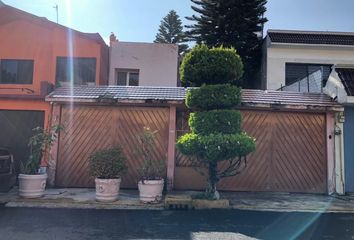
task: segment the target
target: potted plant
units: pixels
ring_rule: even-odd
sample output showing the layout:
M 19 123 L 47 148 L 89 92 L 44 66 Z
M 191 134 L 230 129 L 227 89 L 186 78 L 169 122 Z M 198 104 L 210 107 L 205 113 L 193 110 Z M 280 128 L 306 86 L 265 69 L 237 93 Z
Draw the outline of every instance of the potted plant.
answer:
M 60 125 L 56 125 L 48 129 L 44 129 L 40 127 L 37 127 L 33 129 L 34 134 L 29 140 L 28 146 L 30 147 L 30 156 L 26 162 L 21 162 L 20 168 L 19 181 L 19 196 L 26 198 L 37 198 L 43 196 L 44 191 L 46 186 L 47 174 L 39 171 L 42 158 L 45 154 L 49 153 L 51 147 L 56 140 L 58 136 L 59 131 L 64 128 Z
M 97 150 L 90 155 L 90 174 L 95 177 L 96 197 L 97 201 L 105 202 L 109 202 L 116 201 L 118 198 L 121 180 L 121 175 L 127 171 L 126 158 L 122 151 L 121 147 L 113 147 L 108 149 Z
M 138 186 L 139 191 L 140 201 L 146 203 L 159 203 L 162 199 L 162 193 L 164 185 L 165 166 L 164 161 L 154 161 L 153 150 L 155 146 L 155 140 L 157 131 L 152 131 L 149 127 L 144 127 L 143 133 L 138 137 L 139 145 L 140 145 L 137 151 L 138 155 L 143 159 L 143 164 L 138 170 L 139 177 Z

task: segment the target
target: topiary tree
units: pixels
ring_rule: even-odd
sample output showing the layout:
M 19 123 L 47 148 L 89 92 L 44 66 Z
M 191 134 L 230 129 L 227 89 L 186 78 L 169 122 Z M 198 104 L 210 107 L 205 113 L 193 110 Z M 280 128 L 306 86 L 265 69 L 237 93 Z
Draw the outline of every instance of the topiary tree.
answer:
M 180 75 L 182 83 L 186 86 L 200 86 L 203 84 L 226 84 L 224 83 L 238 84 L 243 74 L 243 65 L 241 59 L 234 48 L 225 48 L 221 47 L 209 49 L 206 45 L 198 45 L 191 50 L 183 59 L 180 70 Z
M 193 111 L 190 115 L 189 120 L 189 124 L 191 132 L 180 137 L 177 142 L 177 147 L 181 153 L 192 157 L 208 167 L 208 185 L 206 192 L 216 198 L 218 198 L 216 187 L 217 182 L 222 178 L 238 175 L 246 166 L 246 156 L 251 152 L 255 150 L 255 139 L 249 136 L 241 130 L 241 115 L 239 111 L 235 109 L 241 102 L 241 90 L 239 87 L 229 84 L 237 82 L 242 75 L 242 63 L 240 58 L 234 49 L 227 49 L 222 47 L 209 49 L 204 45 L 193 48 L 191 52 L 187 54 L 181 66 L 181 78 L 192 85 L 198 85 L 206 83 L 199 88 L 193 88 L 188 91 L 186 97 L 186 105 Z M 227 161 L 226 167 L 218 167 L 218 162 Z

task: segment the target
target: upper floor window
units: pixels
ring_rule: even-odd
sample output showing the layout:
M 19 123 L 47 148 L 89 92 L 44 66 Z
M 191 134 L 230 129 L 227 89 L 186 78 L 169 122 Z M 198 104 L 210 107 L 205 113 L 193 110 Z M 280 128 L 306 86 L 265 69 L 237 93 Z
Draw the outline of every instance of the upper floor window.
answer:
M 286 77 L 285 82 L 286 86 L 281 88 L 284 90 L 289 91 L 308 92 L 313 92 L 320 93 L 325 85 L 327 81 L 331 71 L 331 65 L 309 64 L 286 63 Z
M 139 86 L 139 70 L 135 69 L 117 69 L 116 72 L 117 72 L 116 77 L 116 83 L 117 85 L 126 86 Z
M 34 62 L 33 60 L 29 60 L 1 59 L 0 62 L 0 84 L 32 84 L 33 82 L 33 72 Z
M 69 84 L 72 82 L 75 85 L 82 85 L 95 84 L 96 70 L 96 58 L 79 58 L 61 57 L 57 57 L 56 68 L 56 83 L 60 85 Z

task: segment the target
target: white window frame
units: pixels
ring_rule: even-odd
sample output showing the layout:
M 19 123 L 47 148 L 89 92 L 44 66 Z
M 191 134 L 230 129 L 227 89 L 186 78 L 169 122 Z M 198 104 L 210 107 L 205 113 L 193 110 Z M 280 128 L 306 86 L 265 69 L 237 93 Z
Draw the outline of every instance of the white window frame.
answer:
M 124 85 L 118 85 L 118 74 L 119 72 L 123 72 L 127 73 L 126 76 L 126 85 L 124 86 L 131 86 L 130 83 L 130 75 L 131 73 L 138 74 L 138 85 L 139 87 L 140 77 L 140 73 L 139 69 L 116 69 L 115 85 L 122 86 Z

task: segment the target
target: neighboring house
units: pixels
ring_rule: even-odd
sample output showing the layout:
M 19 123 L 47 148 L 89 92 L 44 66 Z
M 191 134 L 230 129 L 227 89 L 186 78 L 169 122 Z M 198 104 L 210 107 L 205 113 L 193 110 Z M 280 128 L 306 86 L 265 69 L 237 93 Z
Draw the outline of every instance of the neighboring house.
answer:
M 132 86 L 149 86 L 172 87 L 177 87 L 178 69 L 178 44 L 147 43 L 119 42 L 112 34 L 110 45 L 110 58 L 109 81 L 109 85 Z
M 354 33 L 344 32 L 295 31 L 281 30 L 268 30 L 263 47 L 262 72 L 262 89 L 289 91 L 319 93 L 327 93 L 333 100 L 337 100 L 345 106 L 345 118 L 340 114 L 335 118 L 336 130 L 334 133 L 336 147 L 334 153 L 336 157 L 337 168 L 341 168 L 341 164 L 345 166 L 345 171 L 343 179 L 346 192 L 354 192 L 354 151 L 352 145 L 354 138 Z M 344 138 L 344 147 L 342 142 Z
M 28 153 L 27 142 L 32 133 L 32 129 L 37 126 L 47 126 L 51 105 L 44 101 L 46 95 L 52 91 L 55 85 L 68 85 L 69 81 L 76 85 L 99 85 L 108 83 L 108 47 L 98 33 L 92 34 L 79 32 L 52 22 L 45 18 L 36 16 L 4 4 L 0 2 L 0 121 L 0 146 L 9 148 L 14 154 L 18 165 L 18 161 L 26 158 Z
M 262 73 L 262 89 L 268 89 L 275 90 L 279 89 L 304 92 L 321 92 L 327 80 L 333 65 L 354 65 L 354 33 L 334 32 L 301 31 L 275 30 L 268 30 L 267 35 L 264 41 L 263 50 Z

